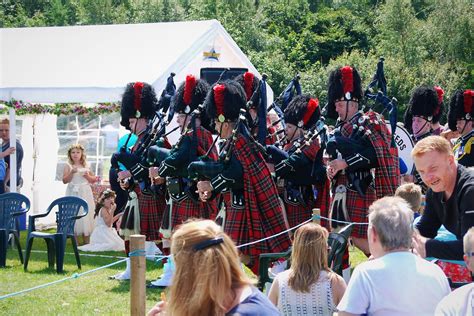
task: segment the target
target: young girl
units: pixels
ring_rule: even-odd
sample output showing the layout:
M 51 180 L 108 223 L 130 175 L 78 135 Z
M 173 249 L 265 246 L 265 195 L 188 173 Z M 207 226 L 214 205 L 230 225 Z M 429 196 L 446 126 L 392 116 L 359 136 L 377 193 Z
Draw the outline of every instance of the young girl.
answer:
M 68 149 L 68 163 L 64 166 L 63 183 L 68 184 L 66 191 L 66 196 L 76 196 L 82 198 L 88 203 L 89 211 L 87 215 L 76 221 L 75 226 L 75 232 L 76 236 L 83 236 L 83 240 L 82 244 L 88 243 L 90 234 L 91 234 L 94 228 L 94 219 L 93 212 L 95 205 L 92 190 L 90 184 L 96 182 L 96 178 L 87 165 L 86 160 L 86 156 L 83 145 L 75 144 Z
M 343 295 L 346 287 L 344 280 L 338 275 L 329 269 L 327 255 L 327 243 L 328 233 L 326 229 L 317 224 L 309 223 L 302 226 L 296 230 L 291 257 L 291 268 L 277 275 L 270 290 L 269 298 L 278 308 L 282 315 L 306 315 L 310 310 L 312 315 L 331 315 L 337 311 L 336 307 Z
M 115 199 L 116 195 L 114 191 L 107 189 L 101 195 L 97 202 L 95 210 L 94 218 L 97 218 L 96 225 L 90 239 L 90 244 L 85 245 L 77 248 L 83 251 L 124 251 L 124 241 L 119 236 L 116 231 L 112 226 L 115 221 L 121 216 L 121 214 L 113 215 L 116 208 Z

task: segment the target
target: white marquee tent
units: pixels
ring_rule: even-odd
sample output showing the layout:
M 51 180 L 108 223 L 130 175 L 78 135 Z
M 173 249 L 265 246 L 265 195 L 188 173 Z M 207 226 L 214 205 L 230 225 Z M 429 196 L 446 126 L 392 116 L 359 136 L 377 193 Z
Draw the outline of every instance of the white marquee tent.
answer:
M 159 95 L 166 84 L 166 80 L 171 72 L 176 73 L 175 80 L 177 86 L 189 73 L 199 76 L 200 69 L 204 67 L 245 67 L 259 76 L 260 74 L 217 20 L 142 24 L 0 29 L 0 100 L 7 101 L 12 99 L 35 103 L 91 103 L 120 101 L 123 90 L 126 84 L 133 81 L 143 81 L 152 84 Z M 56 126 L 57 117 L 49 114 L 41 114 L 18 117 L 23 121 L 21 135 L 24 152 L 23 171 L 24 185 L 21 191 L 32 200 L 32 214 L 42 212 L 53 199 L 62 196 L 65 191 L 65 185 L 55 179 L 56 167 L 59 145 Z M 218 59 L 206 58 L 204 53 L 214 51 L 219 54 Z M 33 184 L 33 156 L 36 156 L 35 180 Z M 273 98 L 272 90 L 268 89 L 269 100 Z

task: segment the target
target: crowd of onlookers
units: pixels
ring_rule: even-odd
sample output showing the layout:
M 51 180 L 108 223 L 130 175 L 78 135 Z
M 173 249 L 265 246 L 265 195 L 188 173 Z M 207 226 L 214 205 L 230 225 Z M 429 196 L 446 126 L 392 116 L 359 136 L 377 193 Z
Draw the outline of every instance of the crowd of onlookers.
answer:
M 448 278 L 449 274 L 445 266 L 434 263 L 428 257 L 451 259 L 464 258 L 464 264 L 450 260 L 444 260 L 467 269 L 470 278 L 474 268 L 474 229 L 470 223 L 474 210 L 474 170 L 455 164 L 449 143 L 440 137 L 430 137 L 416 144 L 413 154 L 417 168 L 430 189 L 423 208 L 420 186 L 408 184 L 400 186 L 394 197 L 385 197 L 374 202 L 369 209 L 368 242 L 371 255 L 369 260 L 356 266 L 348 284 L 330 269 L 327 262 L 327 229 L 313 223 L 306 224 L 297 229 L 294 235 L 291 257 L 291 268 L 276 275 L 267 297 L 254 288 L 242 270 L 235 245 L 213 221 L 192 221 L 182 225 L 173 234 L 171 252 L 175 259 L 176 271 L 168 293 L 148 314 L 153 315 L 186 315 L 190 314 L 227 315 L 330 315 L 336 312 L 340 315 L 472 315 L 473 286 L 470 282 L 452 292 Z M 448 239 L 435 239 L 439 230 L 459 232 Z
M 150 315 L 331 315 L 335 312 L 341 315 L 472 315 L 472 298 L 473 284 L 466 285 L 452 292 L 446 276 L 438 265 L 422 258 L 413 252 L 413 212 L 406 201 L 399 197 L 386 197 L 374 202 L 369 211 L 369 245 L 372 255 L 370 259 L 356 267 L 348 284 L 327 266 L 327 230 L 316 223 L 305 224 L 296 230 L 291 257 L 291 268 L 277 275 L 267 297 L 257 290 L 242 269 L 235 244 L 214 222 L 207 220 L 186 222 L 173 234 L 171 249 L 177 269 L 167 296 L 162 295 L 162 300 L 150 311 Z M 464 237 L 464 259 L 469 270 L 474 272 L 474 227 Z

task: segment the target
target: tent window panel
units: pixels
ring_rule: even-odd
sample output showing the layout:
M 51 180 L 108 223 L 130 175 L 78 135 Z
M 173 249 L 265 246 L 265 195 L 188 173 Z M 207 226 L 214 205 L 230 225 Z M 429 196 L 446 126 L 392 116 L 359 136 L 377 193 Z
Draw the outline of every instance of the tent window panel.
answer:
M 109 126 L 117 130 L 120 128 L 120 122 L 121 116 L 120 118 L 120 113 L 116 112 L 118 113 L 111 113 L 104 115 L 102 115 L 101 127 L 102 129 L 106 129 L 110 127 Z
M 84 146 L 87 157 L 88 164 L 93 172 L 100 176 L 103 182 L 108 182 L 108 175 L 110 167 L 110 158 L 113 153 L 116 152 L 118 148 L 120 113 L 112 113 L 99 116 L 93 115 L 82 117 L 73 115 L 63 116 L 59 116 L 57 122 L 59 145 L 57 168 L 57 180 L 62 180 L 62 171 L 67 160 L 67 152 L 71 145 L 79 143 Z

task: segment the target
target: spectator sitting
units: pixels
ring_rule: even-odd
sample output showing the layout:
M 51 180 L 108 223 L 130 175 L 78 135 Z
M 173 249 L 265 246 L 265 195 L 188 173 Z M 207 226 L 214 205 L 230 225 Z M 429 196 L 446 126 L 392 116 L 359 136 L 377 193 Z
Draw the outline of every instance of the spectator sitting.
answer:
M 101 193 L 96 205 L 95 210 L 94 218 L 96 218 L 96 225 L 90 237 L 90 243 L 83 246 L 77 247 L 83 251 L 125 251 L 124 242 L 112 225 L 122 214 L 114 215 L 114 213 L 116 206 L 115 201 L 116 195 L 114 191 L 107 189 Z
M 408 204 L 410 208 L 414 213 L 414 218 L 419 217 L 421 212 L 422 207 L 421 203 L 422 199 L 422 192 L 420 186 L 413 183 L 406 183 L 397 188 L 394 195 L 403 198 Z
M 171 252 L 174 257 L 176 270 L 171 287 L 168 301 L 159 301 L 148 315 L 156 315 L 163 314 L 176 316 L 193 315 L 278 315 L 278 311 L 263 293 L 251 286 L 251 282 L 242 269 L 235 244 L 214 221 L 208 220 L 191 221 L 182 225 L 173 233 L 171 241 Z
M 429 188 L 426 195 L 426 204 L 425 211 L 416 227 L 420 234 L 416 234 L 416 249 L 422 257 L 428 256 L 443 259 L 462 260 L 463 254 L 462 238 L 469 228 L 474 226 L 474 182 L 474 171 L 457 164 L 451 149 L 450 143 L 440 136 L 429 136 L 416 144 L 412 152 L 416 167 L 422 178 Z M 435 237 L 442 224 L 458 238 L 455 242 L 446 242 L 430 239 Z
M 423 257 L 431 257 L 444 260 L 438 263 L 448 277 L 457 282 L 470 280 L 470 272 L 464 265 L 453 265 L 445 260 L 463 260 L 463 237 L 469 228 L 474 226 L 474 170 L 466 168 L 456 162 L 449 142 L 441 136 L 430 136 L 418 142 L 411 153 L 417 169 L 425 183 L 429 188 L 426 194 L 426 203 L 425 210 L 416 226 L 419 232 L 414 234 L 414 244 L 416 252 Z M 445 240 L 435 239 L 442 224 L 450 232 L 455 235 L 455 240 Z
M 345 280 L 328 268 L 328 258 L 327 243 L 328 233 L 326 229 L 317 224 L 309 223 L 302 226 L 296 230 L 291 257 L 292 264 L 290 269 L 277 275 L 273 282 L 269 295 L 269 299 L 277 306 L 282 315 L 332 315 L 332 313 L 337 311 L 336 306 L 341 299 L 346 287 Z
M 433 315 L 438 302 L 450 292 L 449 284 L 443 272 L 438 266 L 410 252 L 413 232 L 412 226 L 413 214 L 404 200 L 398 197 L 386 197 L 374 202 L 369 209 L 368 241 L 371 253 L 375 258 L 356 267 L 343 297 L 338 306 L 338 316 L 367 314 L 372 315 Z
M 473 316 L 474 296 L 474 283 L 470 283 L 457 289 L 441 300 L 436 309 L 435 315 L 442 315 L 446 316 L 451 315 L 455 316 L 458 315 L 466 315 Z M 472 274 L 474 271 L 474 228 L 470 228 L 464 237 L 464 261 Z

